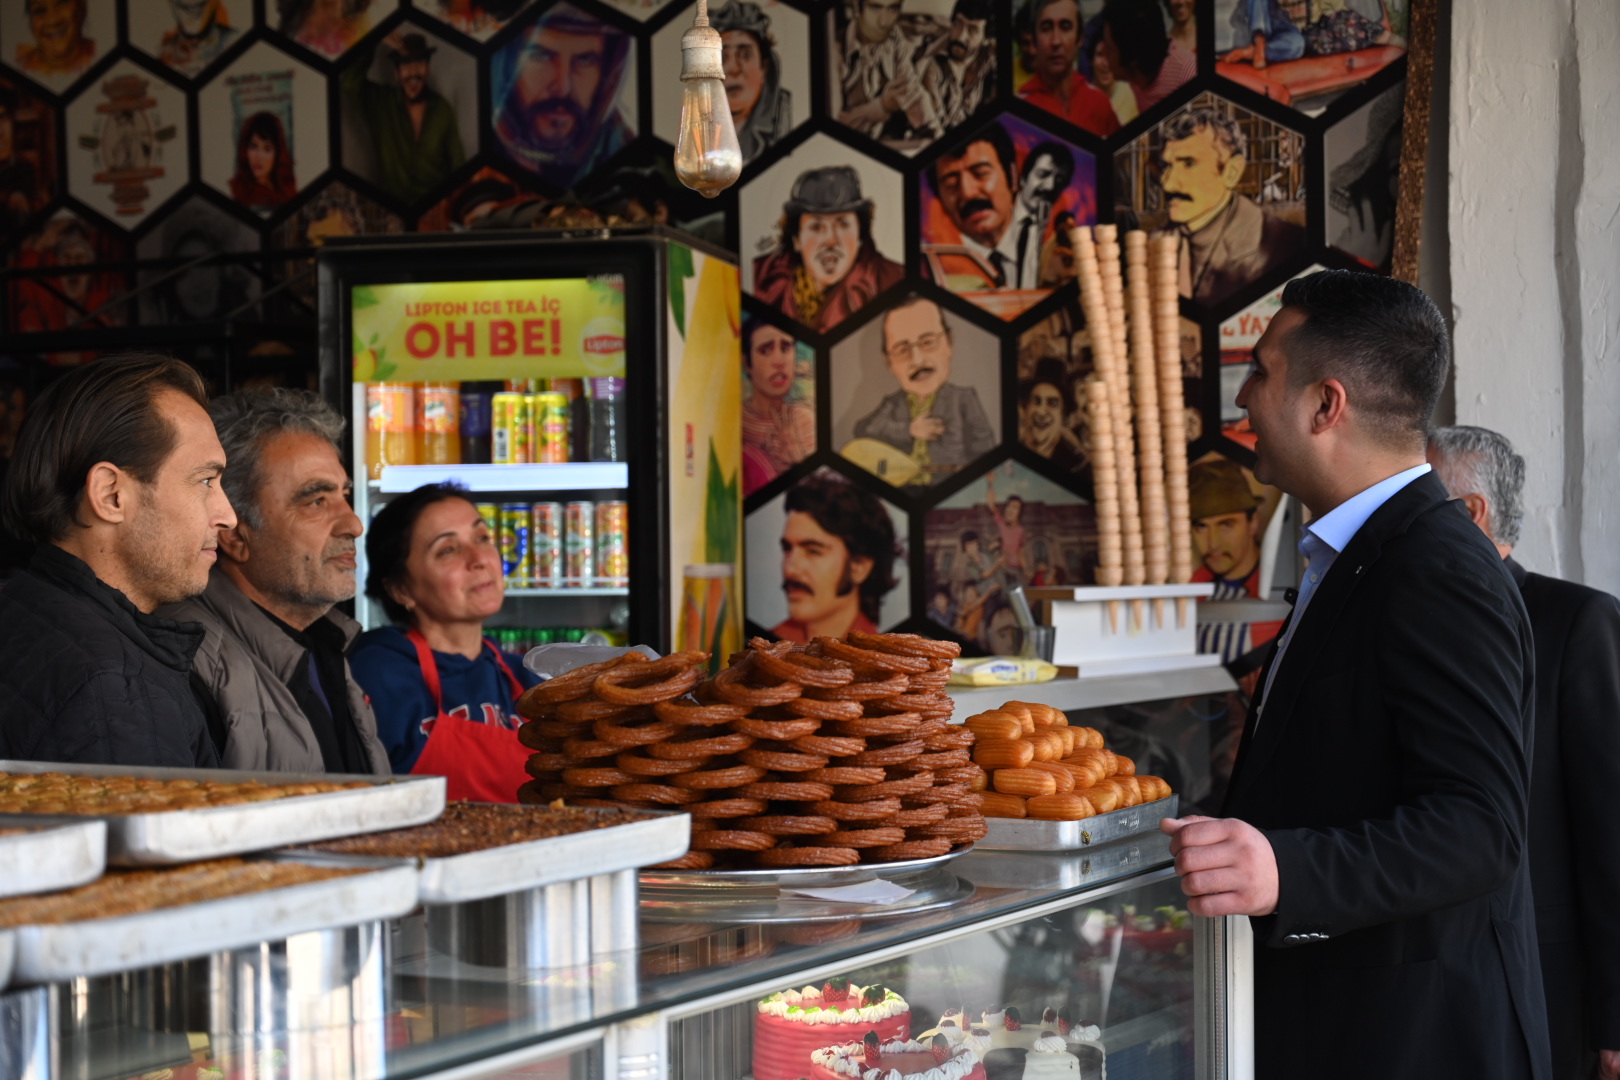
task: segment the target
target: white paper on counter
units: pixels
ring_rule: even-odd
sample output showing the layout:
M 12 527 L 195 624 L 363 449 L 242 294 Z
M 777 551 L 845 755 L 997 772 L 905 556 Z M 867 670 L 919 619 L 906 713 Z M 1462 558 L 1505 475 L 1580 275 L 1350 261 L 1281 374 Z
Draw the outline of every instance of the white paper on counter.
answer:
M 789 888 L 781 890 L 784 896 L 800 896 L 835 902 L 882 905 L 895 904 L 913 895 L 915 891 L 882 878 L 844 886 L 820 888 Z

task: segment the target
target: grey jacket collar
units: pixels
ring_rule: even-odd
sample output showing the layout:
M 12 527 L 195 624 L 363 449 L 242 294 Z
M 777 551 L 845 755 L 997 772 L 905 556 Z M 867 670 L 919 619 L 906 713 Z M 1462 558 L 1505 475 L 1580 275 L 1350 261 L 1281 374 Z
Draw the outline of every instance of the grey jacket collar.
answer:
M 241 641 L 253 643 L 255 650 L 278 677 L 290 682 L 306 651 L 277 626 L 252 599 L 247 596 L 225 572 L 217 568 L 211 573 L 208 588 L 194 601 L 210 612 Z M 345 652 L 361 631 L 356 621 L 334 608 L 322 617 L 343 631 Z

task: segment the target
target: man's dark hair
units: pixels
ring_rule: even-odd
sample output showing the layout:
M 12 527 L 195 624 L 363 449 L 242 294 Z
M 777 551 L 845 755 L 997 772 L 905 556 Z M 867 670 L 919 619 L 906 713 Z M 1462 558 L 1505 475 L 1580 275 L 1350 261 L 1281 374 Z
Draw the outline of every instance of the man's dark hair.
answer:
M 1102 22 L 1110 32 L 1123 65 L 1136 71 L 1144 81 L 1151 83 L 1158 78 L 1169 51 L 1170 40 L 1157 5 L 1136 0 L 1109 0 L 1101 14 Z M 1124 72 L 1116 72 L 1117 77 L 1124 77 Z
M 962 159 L 973 144 L 985 141 L 991 145 L 1005 173 L 1009 186 L 1016 190 L 1018 165 L 1016 149 L 1008 132 L 998 122 L 991 122 L 944 153 L 929 168 L 929 177 L 936 195 L 940 190 L 939 167 L 944 162 Z
M 1017 391 L 1017 400 L 1020 407 L 1027 406 L 1036 388 L 1041 385 L 1051 385 L 1057 390 L 1061 401 L 1061 412 L 1065 419 L 1075 412 L 1075 402 L 1066 369 L 1062 362 L 1049 357 L 1038 362 L 1032 375 L 1019 381 Z
M 843 479 L 824 475 L 810 477 L 788 491 L 785 501 L 786 513 L 805 512 L 825 531 L 843 541 L 851 558 L 871 559 L 873 569 L 859 586 L 861 614 L 876 625 L 880 620 L 882 599 L 898 582 L 892 570 L 898 554 L 893 523 L 881 499 Z M 840 596 L 847 591 L 847 586 L 840 584 Z M 846 565 L 845 582 L 850 581 Z
M 804 211 L 785 211 L 783 231 L 781 237 L 781 246 L 789 254 L 794 266 L 803 262 L 803 254 L 794 245 Z M 864 249 L 871 244 L 871 226 L 873 206 L 867 205 L 848 212 L 856 213 L 858 223 L 860 248 Z
M 147 353 L 130 353 L 107 357 L 73 371 L 52 383 L 40 396 L 21 427 L 7 474 L 0 512 L 8 529 L 19 539 L 38 544 L 58 541 L 74 526 L 86 527 L 77 516 L 90 468 L 101 462 L 109 462 L 150 485 L 176 446 L 178 432 L 156 407 L 156 397 L 172 389 L 206 408 L 207 396 L 202 378 L 187 363 L 165 356 Z
M 960 536 L 960 544 L 965 548 L 967 544 L 971 543 L 978 542 L 980 538 L 976 532 L 972 530 L 966 530 Z
M 266 478 L 262 465 L 262 456 L 272 438 L 284 434 L 309 434 L 327 441 L 342 455 L 345 423 L 342 416 L 324 399 L 312 391 L 280 387 L 269 389 L 250 389 L 214 398 L 208 409 L 226 454 L 227 468 L 221 482 L 240 522 L 254 529 L 263 528 L 264 517 L 258 499 Z
M 1281 306 L 1296 310 L 1306 318 L 1286 338 L 1289 384 L 1297 386 L 1331 377 L 1341 381 L 1360 420 L 1389 442 L 1422 441 L 1451 364 L 1449 336 L 1443 317 L 1432 301 L 1417 287 L 1390 277 L 1343 270 L 1324 270 L 1289 282 L 1282 291 Z
M 1036 162 L 1042 157 L 1050 157 L 1060 177 L 1059 192 L 1068 187 L 1074 177 L 1075 165 L 1073 153 L 1068 147 L 1057 141 L 1049 140 L 1038 144 L 1026 155 L 1020 179 L 1020 186 L 1026 181 Z
M 368 570 L 364 594 L 380 603 L 392 622 L 409 626 L 412 622 L 411 613 L 392 597 L 388 586 L 401 584 L 405 577 L 414 529 L 421 515 L 428 507 L 448 499 L 456 498 L 471 502 L 468 490 L 456 481 L 423 484 L 409 492 L 390 499 L 377 514 L 366 531 L 365 540 Z
M 952 20 L 959 17 L 972 21 L 987 21 L 992 17 L 993 11 L 990 0 L 956 0 L 951 15 Z

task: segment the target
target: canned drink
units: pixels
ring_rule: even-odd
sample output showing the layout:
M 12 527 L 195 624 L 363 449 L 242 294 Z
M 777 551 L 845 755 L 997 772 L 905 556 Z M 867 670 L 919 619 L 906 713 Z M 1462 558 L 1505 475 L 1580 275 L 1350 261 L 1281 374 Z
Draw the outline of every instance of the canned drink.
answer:
M 561 503 L 535 503 L 531 510 L 530 544 L 532 572 L 535 588 L 558 588 L 563 586 L 565 573 L 564 525 L 565 511 Z
M 533 412 L 531 395 L 512 392 L 503 392 L 493 396 L 491 409 L 492 462 L 496 464 L 526 464 L 533 462 Z
M 499 529 L 499 507 L 493 503 L 476 503 L 475 508 L 483 519 L 489 532 L 490 537 L 498 543 Z
M 595 575 L 594 503 L 582 501 L 567 503 L 565 511 L 565 526 L 564 535 L 566 566 L 564 585 L 570 587 L 588 587 L 594 584 Z
M 530 514 L 528 505 L 521 503 L 500 504 L 498 541 L 505 575 L 509 580 L 524 582 L 531 576 L 530 541 Z
M 534 432 L 534 461 L 545 463 L 565 463 L 569 461 L 569 419 L 570 401 L 564 393 L 548 392 L 533 394 L 532 401 Z
M 596 504 L 595 517 L 596 573 L 599 584 L 607 586 L 625 586 L 629 584 L 628 513 L 627 503 L 622 501 L 604 501 Z

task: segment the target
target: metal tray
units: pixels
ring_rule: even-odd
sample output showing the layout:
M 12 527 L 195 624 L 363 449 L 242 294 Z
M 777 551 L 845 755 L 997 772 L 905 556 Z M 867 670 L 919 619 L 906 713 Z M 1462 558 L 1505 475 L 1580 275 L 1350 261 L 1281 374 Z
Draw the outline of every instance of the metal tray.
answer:
M 411 865 L 397 865 L 369 872 L 207 902 L 95 920 L 14 928 L 16 955 L 14 977 L 18 982 L 53 982 L 143 968 L 287 938 L 294 935 L 403 916 L 417 905 L 417 870 Z
M 419 896 L 423 904 L 459 904 L 637 868 L 679 857 L 688 851 L 691 817 L 684 813 L 645 812 L 658 815 L 645 821 L 502 846 L 454 856 L 412 858 L 420 872 Z M 296 854 L 320 857 L 323 861 L 369 858 L 333 852 L 311 851 Z
M 1068 890 L 1092 887 L 1170 863 L 1169 837 L 1158 833 L 1145 833 L 1131 838 L 1064 853 L 981 850 L 958 866 L 959 872 L 981 887 Z
M 9 983 L 13 968 L 15 955 L 15 939 L 14 932 L 9 929 L 0 929 L 0 990 L 4 990 Z
M 445 806 L 445 778 L 429 776 L 380 777 L 361 775 L 82 765 L 0 760 L 0 771 L 15 773 L 57 772 L 92 776 L 126 776 L 213 781 L 259 781 L 284 784 L 330 781 L 365 781 L 370 787 L 247 804 L 102 817 L 107 824 L 107 863 L 121 866 L 166 865 L 230 856 L 361 833 L 421 824 L 436 819 Z
M 0 815 L 0 829 L 21 828 L 25 832 L 0 836 L 0 898 L 72 888 L 95 880 L 104 873 L 107 850 L 107 825 L 100 819 L 53 819 L 45 821 L 25 815 Z
M 641 889 L 712 889 L 718 895 L 727 888 L 748 887 L 752 888 L 785 886 L 790 888 L 831 887 L 881 879 L 892 880 L 898 875 L 947 864 L 974 849 L 974 843 L 962 844 L 944 855 L 922 859 L 849 866 L 744 870 L 642 870 Z
M 1160 819 L 1175 816 L 1179 805 L 1179 795 L 1173 794 L 1165 799 L 1121 809 L 1078 821 L 1055 821 L 986 817 L 989 833 L 977 843 L 982 850 L 1057 851 L 1079 850 L 1147 833 L 1156 833 Z

